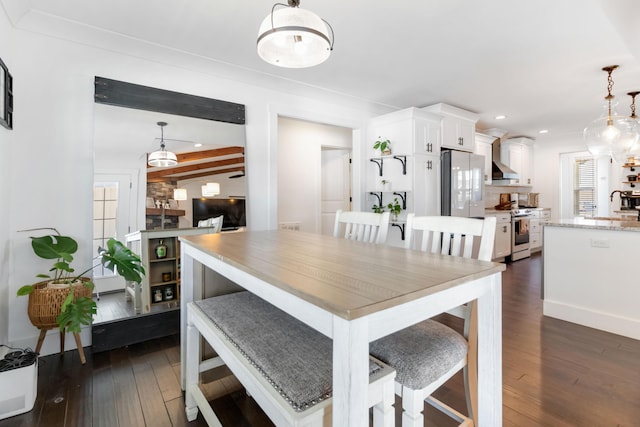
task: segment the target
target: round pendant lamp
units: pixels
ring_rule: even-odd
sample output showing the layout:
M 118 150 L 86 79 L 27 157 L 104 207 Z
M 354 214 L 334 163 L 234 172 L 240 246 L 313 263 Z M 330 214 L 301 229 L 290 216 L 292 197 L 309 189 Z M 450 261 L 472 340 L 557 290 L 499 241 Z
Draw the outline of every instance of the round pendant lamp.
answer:
M 161 132 L 161 139 L 160 150 L 150 153 L 148 157 L 148 165 L 154 167 L 169 167 L 174 166 L 178 164 L 176 154 L 172 152 L 166 150 L 163 138 L 163 128 L 168 124 L 165 122 L 157 122 L 157 125 L 160 126 Z
M 271 12 L 263 21 L 259 29 L 257 41 L 257 53 L 265 62 L 278 66 L 288 68 L 304 68 L 318 65 L 327 59 L 333 49 L 333 30 L 329 24 L 312 12 L 299 8 L 299 0 L 288 0 L 288 7 L 278 3 L 273 6 Z M 284 6 L 283 8 L 275 10 L 277 6 Z

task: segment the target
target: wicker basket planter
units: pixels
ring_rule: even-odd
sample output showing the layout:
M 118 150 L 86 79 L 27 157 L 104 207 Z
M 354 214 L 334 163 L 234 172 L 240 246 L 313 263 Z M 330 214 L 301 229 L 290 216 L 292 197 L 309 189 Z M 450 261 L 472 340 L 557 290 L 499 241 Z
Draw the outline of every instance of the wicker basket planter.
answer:
M 29 296 L 28 303 L 28 316 L 32 324 L 39 329 L 48 329 L 59 328 L 55 318 L 60 314 L 62 305 L 69 292 L 69 285 L 49 287 L 49 280 L 33 284 L 34 290 Z M 89 281 L 89 278 L 84 278 L 72 285 L 74 292 L 76 298 L 81 297 L 92 297 L 92 290 L 84 286 L 83 283 Z
M 49 281 L 43 281 L 33 285 L 33 291 L 29 294 L 28 305 L 28 316 L 32 324 L 40 330 L 40 333 L 35 351 L 39 353 L 48 330 L 53 329 L 58 329 L 59 326 L 56 320 L 61 311 L 62 305 L 69 293 L 69 285 L 59 285 L 49 286 Z M 75 283 L 71 285 L 76 298 L 81 297 L 92 297 L 92 290 L 84 286 L 84 282 L 90 281 L 89 278 L 83 277 Z M 83 365 L 86 361 L 79 333 L 74 333 L 74 337 L 79 354 L 80 360 Z M 60 353 L 64 354 L 64 337 L 65 331 L 60 331 Z

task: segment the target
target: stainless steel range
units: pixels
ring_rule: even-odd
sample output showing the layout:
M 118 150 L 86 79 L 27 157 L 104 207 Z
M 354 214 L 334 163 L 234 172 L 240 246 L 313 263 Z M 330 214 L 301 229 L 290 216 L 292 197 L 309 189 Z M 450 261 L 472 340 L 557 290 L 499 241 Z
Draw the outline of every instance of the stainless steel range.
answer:
M 512 243 L 511 260 L 514 261 L 529 257 L 531 253 L 530 250 L 530 219 L 532 215 L 532 209 L 520 208 L 511 210 L 512 220 Z

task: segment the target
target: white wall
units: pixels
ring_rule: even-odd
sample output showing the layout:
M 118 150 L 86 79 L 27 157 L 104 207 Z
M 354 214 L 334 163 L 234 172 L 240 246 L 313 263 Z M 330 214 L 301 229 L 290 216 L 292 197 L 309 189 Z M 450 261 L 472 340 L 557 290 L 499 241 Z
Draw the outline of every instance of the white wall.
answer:
M 9 246 L 9 265 L 2 272 L 10 271 L 7 280 L 0 280 L 0 295 L 8 295 L 8 333 L 4 334 L 11 344 L 34 347 L 38 331 L 29 322 L 26 313 L 27 299 L 13 297 L 18 287 L 35 281 L 35 275 L 50 266 L 34 256 L 29 245 L 29 233 L 18 232 L 27 228 L 53 226 L 77 239 L 82 248 L 76 258 L 79 267 L 87 265 L 91 257 L 91 193 L 93 173 L 93 82 L 96 75 L 129 82 L 245 104 L 247 120 L 246 131 L 247 144 L 248 226 L 254 230 L 275 228 L 277 223 L 277 116 L 283 115 L 361 129 L 369 118 L 389 110 L 353 99 L 301 86 L 297 90 L 264 76 L 250 83 L 220 77 L 233 75 L 229 67 L 173 51 L 168 53 L 172 66 L 160 57 L 160 48 L 129 41 L 132 55 L 116 54 L 109 45 L 102 49 L 11 28 L 3 15 L 0 21 L 0 49 L 10 39 L 15 56 L 7 55 L 14 78 L 14 129 L 7 140 L 6 132 L 0 130 L 2 162 L 9 165 L 0 172 L 4 184 L 0 190 L 5 196 L 0 216 L 0 235 Z M 57 340 L 49 338 L 44 342 L 43 355 L 57 351 Z M 7 260 L 6 249 L 0 249 L 0 260 Z M 82 342 L 89 344 L 89 338 L 85 331 Z M 68 337 L 67 348 L 76 347 Z M 361 185 L 358 174 L 353 183 Z
M 581 152 L 585 151 L 586 147 L 581 134 L 563 135 L 545 137 L 544 141 L 535 144 L 534 155 L 534 185 L 531 191 L 540 193 L 539 198 L 539 207 L 551 208 L 551 215 L 552 219 L 560 219 L 561 193 L 561 176 L 560 153 L 566 153 Z
M 347 128 L 331 126 L 283 117 L 279 117 L 278 122 L 279 137 L 278 144 L 278 164 L 282 166 L 278 170 L 278 222 L 301 222 L 300 231 L 321 233 L 321 153 L 322 147 L 344 148 L 351 149 L 352 143 L 352 130 Z
M 10 218 L 8 204 L 12 190 L 11 169 L 11 147 L 14 142 L 12 131 L 0 126 L 0 200 L 4 201 L 0 210 L 0 344 L 7 344 L 9 332 L 9 304 L 13 302 L 14 298 L 7 285 L 9 281 L 10 259 L 11 255 L 9 234 L 10 226 Z M 10 30 L 5 14 L 0 11 L 0 57 L 8 68 L 10 73 L 14 73 L 14 63 L 15 57 L 14 52 L 13 34 Z

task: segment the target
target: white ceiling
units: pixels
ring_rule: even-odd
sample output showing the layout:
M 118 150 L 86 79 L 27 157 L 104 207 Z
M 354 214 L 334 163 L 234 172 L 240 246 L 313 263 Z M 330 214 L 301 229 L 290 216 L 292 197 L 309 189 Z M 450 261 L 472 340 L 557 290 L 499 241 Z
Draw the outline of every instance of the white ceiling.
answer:
M 335 33 L 335 50 L 327 62 L 309 69 L 282 69 L 262 62 L 255 52 L 257 28 L 271 10 L 274 0 L 109 0 L 0 0 L 15 27 L 91 44 L 109 39 L 111 49 L 126 51 L 128 44 L 116 45 L 114 38 L 145 43 L 151 50 L 166 45 L 167 53 L 179 51 L 226 64 L 236 64 L 238 72 L 286 85 L 294 81 L 397 108 L 445 102 L 480 114 L 479 128 L 499 127 L 507 130 L 510 136 L 527 135 L 540 141 L 575 136 L 600 113 L 606 89 L 606 73 L 600 70 L 604 65 L 618 64 L 622 67 L 613 74 L 620 114 L 630 114 L 628 91 L 640 90 L 640 2 L 632 0 L 417 0 L 400 2 L 387 0 L 301 0 L 301 7 L 313 11 L 331 24 Z M 507 120 L 495 121 L 494 115 L 507 114 Z M 537 134 L 542 128 L 550 130 L 548 135 Z

